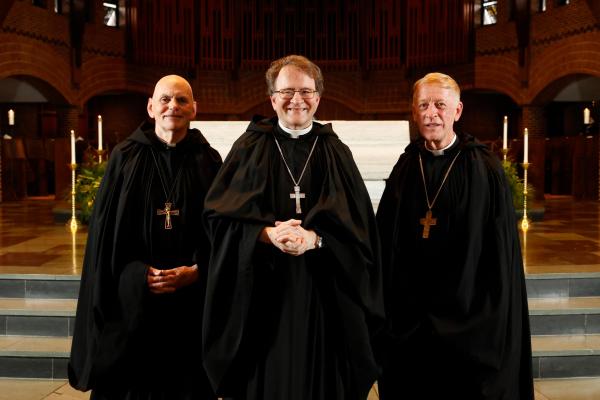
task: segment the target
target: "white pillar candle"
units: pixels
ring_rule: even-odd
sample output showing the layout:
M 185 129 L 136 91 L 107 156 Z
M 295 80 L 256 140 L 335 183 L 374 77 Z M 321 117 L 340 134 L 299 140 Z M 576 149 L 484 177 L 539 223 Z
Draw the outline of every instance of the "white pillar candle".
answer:
M 13 126 L 15 122 L 15 113 L 11 108 L 8 112 L 8 124 L 11 126 Z
M 507 133 L 508 127 L 507 116 L 504 116 L 503 123 L 503 149 L 507 149 Z
M 75 140 L 75 131 L 71 129 L 70 133 L 71 153 L 71 164 L 76 164 L 76 159 Z
M 583 111 L 583 123 L 587 125 L 588 124 L 590 123 L 590 109 L 586 107 Z
M 524 130 L 524 147 L 523 151 L 524 151 L 523 159 L 523 163 L 528 163 L 528 130 L 526 127 Z
M 98 114 L 98 150 L 103 150 L 103 145 L 102 141 L 103 137 L 102 128 L 102 116 Z

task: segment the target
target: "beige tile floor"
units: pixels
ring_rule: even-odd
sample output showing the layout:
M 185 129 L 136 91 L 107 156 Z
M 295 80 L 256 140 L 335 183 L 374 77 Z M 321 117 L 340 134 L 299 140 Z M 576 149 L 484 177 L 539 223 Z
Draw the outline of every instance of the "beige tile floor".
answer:
M 536 400 L 596 400 L 600 399 L 600 378 L 578 378 L 576 379 L 555 379 L 539 381 L 535 382 L 536 390 Z
M 14 379 L 0 379 L 0 400 L 78 400 L 89 399 L 89 393 L 81 393 L 71 388 L 65 380 L 44 380 Z
M 89 392 L 84 393 L 74 390 L 65 380 L 30 380 L 4 379 L 0 378 L 0 400 L 89 400 Z M 600 391 L 600 378 L 579 378 L 566 380 L 562 379 L 554 379 L 535 382 L 536 390 L 536 400 L 598 400 Z M 378 398 L 376 390 L 372 390 L 367 400 L 377 400 Z

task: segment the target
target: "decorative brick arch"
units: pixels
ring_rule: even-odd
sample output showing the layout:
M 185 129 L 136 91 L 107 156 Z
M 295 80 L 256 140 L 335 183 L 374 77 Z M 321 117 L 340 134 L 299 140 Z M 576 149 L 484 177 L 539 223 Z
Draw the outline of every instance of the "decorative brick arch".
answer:
M 70 65 L 65 61 L 69 59 L 56 51 L 56 47 L 39 42 L 20 37 L 18 41 L 11 41 L 11 35 L 0 35 L 0 53 L 2 57 L 0 61 L 0 78 L 5 78 L 13 76 L 32 76 L 46 83 L 56 90 L 67 104 L 77 104 L 77 95 L 75 90 L 71 86 Z M 65 48 L 65 52 L 69 51 Z
M 587 75 L 600 77 L 600 32 L 592 32 L 566 38 L 558 43 L 546 47 L 538 53 L 533 61 L 530 71 L 530 82 L 527 100 L 528 103 L 533 102 L 541 97 L 539 95 L 550 85 L 557 80 L 572 75 Z
M 146 68 L 133 66 L 129 66 L 121 59 L 113 59 L 106 57 L 96 57 L 85 61 L 82 67 L 83 74 L 80 88 L 78 104 L 82 107 L 93 97 L 108 92 L 117 92 L 140 93 L 146 95 L 151 95 L 156 82 L 162 75 L 155 70 L 150 70 Z
M 476 58 L 475 65 L 475 83 L 471 89 L 484 89 L 493 91 L 504 94 L 511 98 L 516 104 L 522 104 L 522 91 L 520 88 L 518 63 L 515 55 L 511 57 L 507 55 L 496 55 L 494 56 L 480 56 Z

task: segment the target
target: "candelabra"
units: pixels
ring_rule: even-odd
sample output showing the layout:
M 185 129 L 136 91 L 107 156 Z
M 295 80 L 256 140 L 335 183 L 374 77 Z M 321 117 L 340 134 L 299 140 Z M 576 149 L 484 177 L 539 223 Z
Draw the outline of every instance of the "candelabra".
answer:
M 67 224 L 67 226 L 73 234 L 77 231 L 81 223 L 77 220 L 76 215 L 75 204 L 76 204 L 75 200 L 76 188 L 75 184 L 76 180 L 76 172 L 77 164 L 72 162 L 69 166 L 71 170 L 71 186 L 72 184 L 71 193 L 71 217 Z
M 528 191 L 527 186 L 528 186 L 527 182 L 527 178 L 528 168 L 530 164 L 527 162 L 522 163 L 524 172 L 524 176 L 523 183 L 524 181 L 523 196 L 523 217 L 521 223 L 521 228 L 524 232 L 528 230 L 530 222 L 527 216 L 527 199 Z
M 503 160 L 506 161 L 508 152 L 508 148 L 502 148 Z

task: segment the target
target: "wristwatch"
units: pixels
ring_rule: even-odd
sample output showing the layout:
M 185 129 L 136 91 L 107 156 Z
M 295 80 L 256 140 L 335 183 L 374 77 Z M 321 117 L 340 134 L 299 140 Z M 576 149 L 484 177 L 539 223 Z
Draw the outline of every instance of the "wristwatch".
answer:
M 319 249 L 323 247 L 323 240 L 322 236 L 317 235 L 316 237 L 315 244 L 315 248 L 319 248 Z

